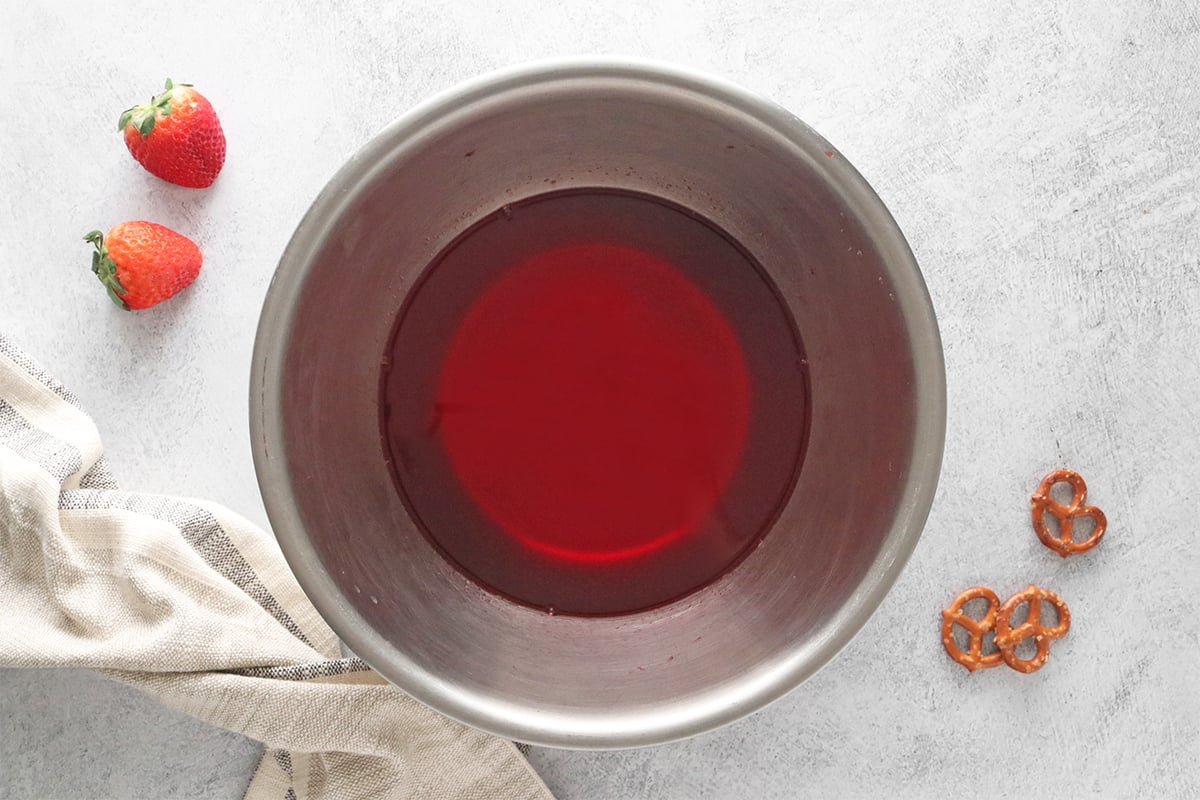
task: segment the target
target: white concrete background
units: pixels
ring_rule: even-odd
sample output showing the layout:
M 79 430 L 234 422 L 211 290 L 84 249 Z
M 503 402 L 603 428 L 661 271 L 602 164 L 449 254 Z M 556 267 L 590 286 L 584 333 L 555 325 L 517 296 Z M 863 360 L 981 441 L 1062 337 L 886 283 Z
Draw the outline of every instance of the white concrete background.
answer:
M 825 2 L 444 2 L 169 3 L 4 0 L 0 16 L 0 326 L 77 392 L 96 417 L 114 468 L 127 488 L 211 498 L 266 524 L 253 475 L 247 431 L 247 374 L 257 313 L 278 255 L 308 203 L 343 160 L 379 128 L 423 97 L 479 72 L 539 56 L 604 52 L 655 57 L 718 73 L 784 104 L 831 139 L 876 187 L 908 236 L 933 294 L 945 342 L 950 412 L 943 480 L 926 533 L 897 586 L 866 628 L 834 663 L 774 706 L 726 729 L 680 744 L 634 752 L 591 754 L 536 750 L 532 759 L 561 798 L 1021 797 L 1200 797 L 1200 641 L 1197 432 L 1200 428 L 1200 231 L 1197 189 L 1200 140 L 1200 18 L 1192 0 L 1077 3 L 898 0 L 850 5 Z M 0 797 L 239 797 L 258 755 L 255 744 L 164 711 L 140 695 L 84 672 L 0 672 Z M 938 641 L 938 612 L 959 589 L 981 581 L 1006 594 L 1032 581 L 1058 590 L 1071 604 L 1075 625 L 1044 671 L 1028 677 L 1004 669 L 971 676 L 945 658 Z M 130 160 L 114 127 L 120 110 L 149 96 L 166 76 L 194 82 L 218 107 L 229 141 L 228 163 L 211 191 L 176 188 L 149 176 Z M 157 310 L 129 315 L 112 307 L 90 274 L 83 232 L 130 218 L 151 218 L 193 236 L 205 251 L 204 273 L 188 292 Z M 1045 471 L 1058 465 L 1080 469 L 1112 526 L 1100 549 L 1065 563 L 1036 543 L 1028 524 L 1027 497 Z

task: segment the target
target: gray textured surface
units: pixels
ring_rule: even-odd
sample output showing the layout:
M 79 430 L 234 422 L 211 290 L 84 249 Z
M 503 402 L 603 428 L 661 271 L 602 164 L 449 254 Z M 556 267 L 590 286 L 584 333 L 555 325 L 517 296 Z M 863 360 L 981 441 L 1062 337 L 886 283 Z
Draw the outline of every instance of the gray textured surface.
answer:
M 1198 488 L 1200 253 L 1197 152 L 1200 144 L 1200 17 L 1191 1 L 1087 4 L 918 2 L 910 0 L 866 4 L 665 2 L 648 11 L 633 3 L 388 4 L 364 0 L 284 6 L 248 1 L 211 3 L 201 11 L 141 1 L 102 11 L 99 4 L 34 0 L 0 8 L 0 257 L 7 285 L 0 297 L 0 325 L 79 394 L 98 420 L 114 468 L 128 488 L 211 497 L 262 523 L 246 433 L 246 376 L 256 317 L 275 260 L 307 204 L 344 158 L 383 124 L 424 96 L 482 70 L 537 56 L 597 52 L 659 57 L 717 73 L 781 102 L 829 137 L 876 187 L 908 235 L 931 289 L 945 340 L 951 409 L 943 480 L 927 532 L 894 592 L 856 641 L 824 672 L 769 709 L 715 734 L 647 751 L 589 754 L 535 750 L 534 761 L 562 798 L 952 796 L 1200 796 L 1200 694 L 1193 683 L 1200 664 L 1200 550 L 1195 543 Z M 238 797 L 255 761 L 255 746 L 158 709 L 136 693 L 82 673 L 0 672 L 0 797 Z M 1006 594 L 1032 581 L 1057 589 L 1071 604 L 1075 625 L 1044 671 L 1028 677 L 1003 670 L 970 676 L 944 658 L 937 637 L 937 611 L 961 588 L 981 581 Z M 130 161 L 114 128 L 118 111 L 150 94 L 166 74 L 198 83 L 220 111 L 231 144 L 226 169 L 212 190 L 197 192 L 160 183 Z M 84 231 L 143 216 L 187 232 L 205 249 L 205 272 L 187 293 L 153 312 L 126 315 L 112 308 L 88 273 Z M 1079 468 L 1112 527 L 1100 549 L 1065 563 L 1038 546 L 1028 527 L 1026 497 L 1053 465 Z

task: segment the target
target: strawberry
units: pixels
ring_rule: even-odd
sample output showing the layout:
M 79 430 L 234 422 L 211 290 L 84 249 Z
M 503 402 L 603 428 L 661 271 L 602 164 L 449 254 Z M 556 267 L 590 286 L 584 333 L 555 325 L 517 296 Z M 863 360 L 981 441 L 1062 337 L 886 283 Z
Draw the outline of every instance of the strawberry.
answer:
M 135 159 L 151 173 L 167 181 L 187 187 L 202 188 L 212 184 L 224 164 L 226 143 L 219 120 L 211 104 L 189 84 L 175 84 L 168 78 L 163 92 L 146 104 L 137 105 L 123 112 L 119 121 L 119 130 L 123 131 L 126 145 Z
M 148 308 L 169 298 L 190 284 L 201 270 L 202 258 L 199 248 L 191 240 L 159 224 L 143 221 L 132 221 L 115 225 L 106 235 L 97 230 L 87 233 L 84 239 L 96 247 L 92 257 L 92 270 L 107 289 L 110 297 L 117 305 L 127 310 Z

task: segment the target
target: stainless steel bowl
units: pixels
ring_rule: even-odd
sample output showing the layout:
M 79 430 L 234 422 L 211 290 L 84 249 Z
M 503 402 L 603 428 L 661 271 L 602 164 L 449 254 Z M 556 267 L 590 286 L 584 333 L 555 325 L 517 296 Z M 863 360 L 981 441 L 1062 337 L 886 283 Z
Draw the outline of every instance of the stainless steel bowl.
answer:
M 607 748 L 649 745 L 698 734 L 748 714 L 789 691 L 833 658 L 877 608 L 915 546 L 934 496 L 943 446 L 945 418 L 944 365 L 934 313 L 916 263 L 892 217 L 862 177 L 830 144 L 788 112 L 725 82 L 671 66 L 628 60 L 588 59 L 537 63 L 484 76 L 435 97 L 400 118 L 357 153 L 315 200 L 281 259 L 261 316 L 252 369 L 251 422 L 255 463 L 265 503 L 284 553 L 311 600 L 344 641 L 388 679 L 427 705 L 467 724 L 517 740 L 560 747 Z M 552 616 L 501 599 L 477 587 L 442 559 L 411 520 L 391 481 L 379 428 L 379 370 L 395 314 L 420 272 L 464 227 L 509 202 L 543 192 L 555 188 L 603 186 L 648 192 L 698 211 L 743 243 L 772 277 L 794 316 L 806 347 L 812 386 L 811 435 L 798 483 L 773 529 L 741 564 L 713 584 L 673 604 L 632 615 L 603 618 Z

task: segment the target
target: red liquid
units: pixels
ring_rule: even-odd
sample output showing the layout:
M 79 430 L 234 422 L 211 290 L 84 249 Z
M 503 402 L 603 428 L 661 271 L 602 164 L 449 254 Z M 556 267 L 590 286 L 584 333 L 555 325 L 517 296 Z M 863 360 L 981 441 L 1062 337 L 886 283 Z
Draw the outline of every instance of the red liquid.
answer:
M 734 242 L 698 216 L 647 196 L 599 190 L 551 193 L 504 208 L 471 228 L 437 258 L 401 311 L 383 384 L 385 433 L 399 492 L 430 538 L 468 577 L 515 600 L 564 613 L 611 615 L 665 603 L 707 584 L 743 557 L 770 523 L 795 481 L 807 428 L 806 377 L 795 327 L 762 272 Z

